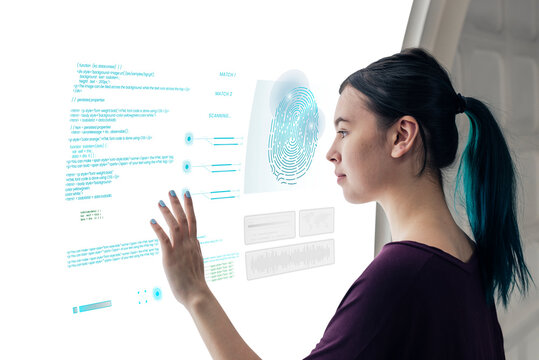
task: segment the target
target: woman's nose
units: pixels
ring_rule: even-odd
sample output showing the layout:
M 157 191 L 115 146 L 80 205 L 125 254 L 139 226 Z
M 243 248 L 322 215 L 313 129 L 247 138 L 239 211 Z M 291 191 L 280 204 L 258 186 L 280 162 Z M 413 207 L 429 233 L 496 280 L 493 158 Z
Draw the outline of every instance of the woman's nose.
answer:
M 326 159 L 331 162 L 336 162 L 340 161 L 340 156 L 339 152 L 335 149 L 335 147 L 333 143 L 326 155 Z

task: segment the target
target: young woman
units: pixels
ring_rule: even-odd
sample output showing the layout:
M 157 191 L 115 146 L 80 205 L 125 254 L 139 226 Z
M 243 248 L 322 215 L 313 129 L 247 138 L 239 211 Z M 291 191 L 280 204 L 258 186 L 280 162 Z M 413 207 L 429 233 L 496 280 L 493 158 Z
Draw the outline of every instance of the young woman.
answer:
M 513 165 L 507 145 L 493 116 L 482 102 L 456 93 L 446 72 L 430 54 L 420 49 L 406 49 L 399 53 L 382 59 L 351 75 L 342 83 L 335 115 L 336 136 L 326 158 L 335 165 L 335 174 L 347 201 L 353 203 L 378 202 L 386 212 L 390 224 L 393 241 L 387 244 L 347 292 L 318 344 L 306 359 L 504 359 L 503 337 L 497 318 L 494 298 L 499 299 L 505 307 L 515 285 L 525 294 L 531 277 L 524 261 L 515 210 L 515 179 Z M 171 210 L 161 201 L 159 206 L 170 230 L 169 237 L 153 218 L 151 222 L 162 246 L 164 269 L 175 297 L 191 314 L 213 359 L 255 359 L 259 358 L 241 338 L 205 282 L 202 256 L 196 234 L 196 223 L 192 200 L 187 191 L 184 199 L 185 213 L 176 194 L 170 191 Z M 442 170 L 452 164 L 456 157 L 458 138 L 455 115 L 464 112 L 470 120 L 469 139 L 460 164 L 458 178 L 462 180 L 466 202 L 466 208 L 474 239 L 470 239 L 454 221 L 444 198 Z

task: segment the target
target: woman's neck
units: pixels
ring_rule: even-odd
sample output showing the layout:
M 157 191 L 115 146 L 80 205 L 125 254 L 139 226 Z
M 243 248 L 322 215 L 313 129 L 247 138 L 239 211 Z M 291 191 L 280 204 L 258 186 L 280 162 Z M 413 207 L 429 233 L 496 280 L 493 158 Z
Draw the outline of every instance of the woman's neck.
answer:
M 426 176 L 399 182 L 384 193 L 384 197 L 378 200 L 386 213 L 390 226 L 393 241 L 411 240 L 439 248 L 465 262 L 469 259 L 473 251 L 472 243 L 462 229 L 456 224 L 448 207 L 441 187 L 438 183 L 431 180 Z

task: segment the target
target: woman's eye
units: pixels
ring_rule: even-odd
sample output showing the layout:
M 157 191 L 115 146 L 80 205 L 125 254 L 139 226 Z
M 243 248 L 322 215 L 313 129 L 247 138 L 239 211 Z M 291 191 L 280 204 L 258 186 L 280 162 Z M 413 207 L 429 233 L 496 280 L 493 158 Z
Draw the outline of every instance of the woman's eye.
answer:
M 342 131 L 337 131 L 337 133 L 341 134 L 341 137 L 344 138 L 348 133 L 348 131 L 340 130 Z

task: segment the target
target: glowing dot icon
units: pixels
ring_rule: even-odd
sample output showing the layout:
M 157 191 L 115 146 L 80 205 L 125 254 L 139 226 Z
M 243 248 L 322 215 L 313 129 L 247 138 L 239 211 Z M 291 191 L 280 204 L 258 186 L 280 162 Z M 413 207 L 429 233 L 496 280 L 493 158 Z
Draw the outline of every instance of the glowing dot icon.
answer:
M 319 114 L 317 105 L 313 94 L 307 87 L 295 87 L 280 102 L 272 120 L 268 142 L 268 159 L 271 170 L 279 183 L 291 185 L 296 184 L 298 179 L 305 175 L 311 165 L 317 145 Z
M 194 140 L 193 134 L 191 132 L 187 132 L 189 133 L 186 133 L 185 138 L 185 142 L 187 145 L 191 145 L 193 142 L 193 138 Z
M 157 287 L 153 289 L 153 296 L 155 300 L 161 300 L 162 298 L 162 292 L 160 288 Z
M 183 162 L 182 167 L 183 171 L 186 173 L 190 173 L 191 171 L 191 165 L 190 161 L 187 161 L 187 160 Z

